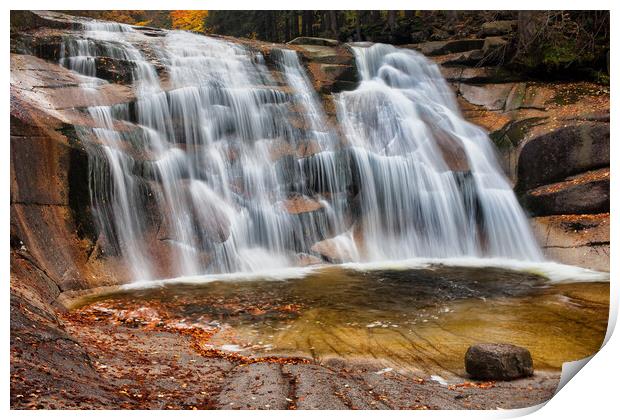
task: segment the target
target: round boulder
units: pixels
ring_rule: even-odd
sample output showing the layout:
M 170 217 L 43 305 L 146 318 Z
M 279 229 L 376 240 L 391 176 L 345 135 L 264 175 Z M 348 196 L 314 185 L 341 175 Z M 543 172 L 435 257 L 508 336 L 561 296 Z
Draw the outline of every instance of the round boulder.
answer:
M 511 380 L 523 377 L 531 376 L 533 373 L 533 364 L 530 352 L 524 348 L 509 344 L 492 344 L 476 344 L 469 347 L 465 356 L 465 367 L 467 372 L 473 379 L 488 380 Z

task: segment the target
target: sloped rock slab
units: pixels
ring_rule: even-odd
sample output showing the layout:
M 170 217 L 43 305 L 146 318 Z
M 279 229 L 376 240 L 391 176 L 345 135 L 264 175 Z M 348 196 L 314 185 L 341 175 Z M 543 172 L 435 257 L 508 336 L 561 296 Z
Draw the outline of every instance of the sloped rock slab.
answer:
M 531 218 L 531 223 L 534 235 L 543 249 L 546 256 L 556 261 L 567 264 L 580 266 L 599 271 L 609 272 L 610 222 L 609 212 L 600 214 L 574 215 L 557 215 Z
M 551 215 L 572 214 L 604 213 L 609 211 L 610 203 L 610 187 L 609 180 L 610 174 L 609 167 L 597 170 L 590 171 L 568 178 L 564 181 L 547 185 L 528 191 L 523 198 L 523 204 L 535 216 Z
M 484 39 L 457 39 L 459 40 L 441 41 L 434 41 L 423 43 L 418 45 L 419 50 L 425 55 L 431 56 L 462 52 L 482 49 L 484 43 Z

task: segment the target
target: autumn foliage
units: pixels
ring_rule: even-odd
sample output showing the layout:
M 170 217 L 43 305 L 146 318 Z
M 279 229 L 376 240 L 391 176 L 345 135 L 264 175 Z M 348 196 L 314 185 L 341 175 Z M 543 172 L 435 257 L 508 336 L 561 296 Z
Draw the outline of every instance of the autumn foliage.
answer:
M 205 20 L 208 14 L 208 10 L 174 10 L 170 11 L 171 25 L 173 29 L 187 30 L 201 32 L 205 32 Z

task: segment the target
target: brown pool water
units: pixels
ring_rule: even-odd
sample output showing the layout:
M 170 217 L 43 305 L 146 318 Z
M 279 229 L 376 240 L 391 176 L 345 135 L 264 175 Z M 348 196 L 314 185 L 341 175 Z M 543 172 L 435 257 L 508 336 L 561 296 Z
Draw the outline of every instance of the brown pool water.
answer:
M 436 267 L 400 271 L 380 270 L 363 272 L 336 267 L 327 268 L 300 279 L 277 281 L 217 281 L 196 285 L 171 284 L 149 289 L 124 291 L 88 298 L 76 312 L 94 308 L 104 311 L 120 311 L 139 308 L 137 313 L 189 325 L 195 324 L 216 332 L 207 344 L 214 348 L 249 355 L 281 355 L 310 357 L 320 361 L 334 357 L 371 360 L 387 367 L 433 373 L 463 375 L 463 354 L 469 345 L 481 342 L 507 342 L 526 347 L 531 351 L 536 369 L 557 370 L 565 362 L 589 356 L 599 349 L 606 332 L 609 303 L 609 283 L 601 282 L 553 284 L 538 275 L 495 268 Z

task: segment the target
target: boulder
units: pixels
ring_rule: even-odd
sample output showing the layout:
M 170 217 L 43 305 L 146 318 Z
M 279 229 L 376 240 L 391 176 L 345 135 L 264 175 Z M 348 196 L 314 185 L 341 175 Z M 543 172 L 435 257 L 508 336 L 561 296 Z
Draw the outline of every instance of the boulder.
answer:
M 446 31 L 439 28 L 435 28 L 432 33 L 430 37 L 431 41 L 442 41 L 448 39 L 451 35 Z
M 143 35 L 151 37 L 164 37 L 168 34 L 167 33 L 164 29 L 145 26 L 140 26 L 134 25 L 136 26 L 132 26 L 133 29 L 142 33 Z
M 296 254 L 297 265 L 301 267 L 311 266 L 313 265 L 322 264 L 322 260 L 316 256 L 305 253 L 300 253 Z
M 296 49 L 306 61 L 325 64 L 336 64 L 355 65 L 355 59 L 352 52 L 347 48 L 343 46 L 333 47 L 335 46 L 307 45 L 299 45 Z
M 483 37 L 489 36 L 504 35 L 514 31 L 517 26 L 517 20 L 504 20 L 502 21 L 495 21 L 487 22 L 483 23 L 482 27 L 479 35 Z
M 472 104 L 482 106 L 489 110 L 501 110 L 503 109 L 510 94 L 513 89 L 514 84 L 510 83 L 501 84 L 479 85 L 471 85 L 463 83 L 459 87 L 459 92 L 466 100 Z
M 314 82 L 315 88 L 320 92 L 326 94 L 336 93 L 347 90 L 354 90 L 357 86 L 357 71 L 355 66 L 343 64 L 334 64 L 308 63 L 308 69 Z
M 426 41 L 428 38 L 428 33 L 425 31 L 416 31 L 411 33 L 411 42 L 414 43 L 420 43 Z
M 446 67 L 442 66 L 441 71 L 443 76 L 447 81 L 452 82 L 479 83 L 503 83 L 520 81 L 520 75 L 506 71 L 505 69 L 499 69 L 495 67 Z
M 539 186 L 563 180 L 568 177 L 582 172 L 608 166 L 610 153 L 610 128 L 608 123 L 592 122 L 576 122 L 533 138 L 525 143 L 519 156 L 517 170 L 518 183 L 516 188 L 521 191 L 529 190 Z
M 508 41 L 507 41 L 501 37 L 490 37 L 485 39 L 482 49 L 485 55 L 486 56 L 491 54 L 500 48 L 504 48 L 508 45 Z
M 489 135 L 499 152 L 500 162 L 506 174 L 513 183 L 516 183 L 519 154 L 519 146 L 531 129 L 544 121 L 544 117 L 533 117 L 529 118 L 511 120 L 509 118 L 501 128 L 489 127 L 489 122 L 504 122 L 503 120 L 497 119 L 491 119 L 478 118 L 472 121 L 483 126 L 491 131 Z M 487 113 L 495 115 L 491 110 Z M 506 107 L 508 106 L 509 97 Z
M 460 140 L 448 132 L 436 126 L 433 130 L 433 136 L 435 140 L 435 143 L 439 149 L 443 157 L 446 164 L 451 171 L 460 172 L 465 172 L 470 170 L 467 155 Z
M 296 214 L 312 212 L 323 209 L 323 205 L 318 201 L 305 196 L 297 195 L 280 202 L 280 205 L 290 214 Z
M 296 157 L 303 158 L 308 157 L 316 154 L 322 152 L 321 147 L 317 140 L 313 139 L 306 140 L 302 140 L 298 141 L 296 152 Z
M 609 168 L 598 169 L 567 178 L 565 181 L 542 186 L 529 191 L 521 198 L 524 206 L 533 215 L 538 216 L 564 214 L 576 214 L 603 213 L 609 211 L 610 203 Z
M 333 46 L 331 47 L 337 46 L 341 44 L 338 40 L 322 38 L 312 37 L 297 37 L 286 44 L 293 45 L 304 45 L 327 46 Z
M 525 105 L 525 101 L 527 89 L 527 84 L 523 82 L 514 84 L 512 90 L 506 99 L 504 110 L 507 111 L 511 111 L 516 110 L 520 108 Z
M 69 118 L 75 115 L 71 108 L 83 108 L 96 105 L 111 105 L 129 102 L 135 100 L 135 94 L 130 86 L 105 83 L 94 87 L 87 92 L 78 86 L 85 81 L 82 76 L 61 66 L 30 55 L 11 54 L 10 60 L 11 72 L 11 86 L 17 96 L 24 98 L 30 104 L 35 105 L 39 108 L 53 110 L 65 110 L 59 113 L 53 113 L 56 117 L 65 121 L 80 124 L 80 122 Z
M 44 12 L 40 11 L 36 12 L 23 10 L 10 10 L 10 26 L 11 30 L 24 31 L 42 27 L 53 28 L 72 29 L 76 24 L 67 19 L 54 18 L 54 12 Z
M 343 234 L 336 237 L 320 241 L 316 243 L 311 247 L 311 251 L 320 255 L 326 260 L 333 263 L 340 263 L 352 261 L 356 261 L 358 256 L 358 250 L 352 235 L 347 234 Z
M 469 347 L 465 356 L 465 367 L 467 372 L 473 379 L 484 380 L 511 380 L 533 375 L 533 364 L 531 354 L 527 349 L 510 344 L 488 344 L 476 344 Z
M 112 82 L 130 84 L 133 80 L 133 72 L 135 67 L 135 63 L 131 61 L 102 56 L 100 57 L 95 57 L 94 59 L 97 77 Z

